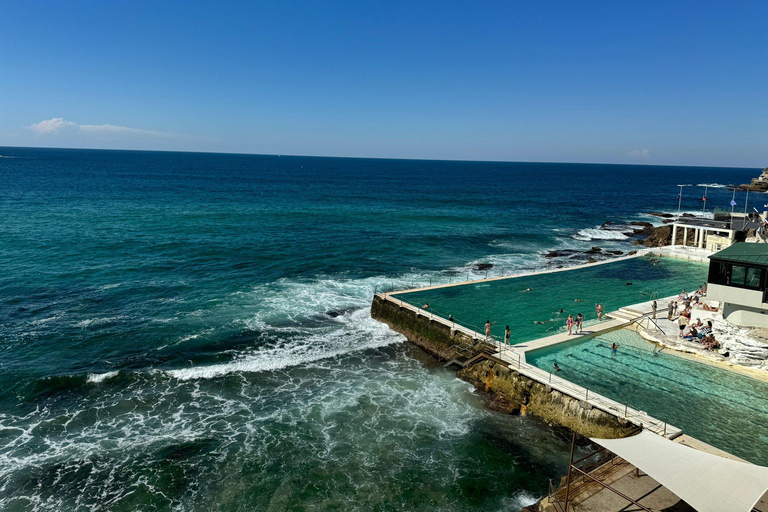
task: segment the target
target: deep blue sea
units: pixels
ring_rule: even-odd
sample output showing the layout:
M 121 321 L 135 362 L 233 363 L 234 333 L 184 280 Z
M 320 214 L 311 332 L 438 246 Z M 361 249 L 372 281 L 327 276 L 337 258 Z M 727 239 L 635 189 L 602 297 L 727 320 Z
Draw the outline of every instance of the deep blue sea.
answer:
M 375 289 L 416 285 L 469 275 L 479 277 L 478 264 L 494 264 L 490 272 L 530 269 L 543 264 L 546 250 L 601 248 L 632 250 L 623 223 L 662 220 L 648 212 L 677 212 L 677 184 L 710 184 L 706 208 L 728 207 L 732 195 L 723 185 L 748 182 L 759 169 L 388 160 L 150 152 L 0 148 L 0 509 L 7 511 L 50 510 L 183 510 L 187 511 L 306 510 L 518 510 L 546 492 L 549 478 L 560 478 L 567 463 L 569 438 L 532 418 L 508 416 L 486 410 L 470 387 L 368 315 Z M 682 210 L 701 211 L 704 188 L 685 188 Z M 607 220 L 620 227 L 599 229 Z

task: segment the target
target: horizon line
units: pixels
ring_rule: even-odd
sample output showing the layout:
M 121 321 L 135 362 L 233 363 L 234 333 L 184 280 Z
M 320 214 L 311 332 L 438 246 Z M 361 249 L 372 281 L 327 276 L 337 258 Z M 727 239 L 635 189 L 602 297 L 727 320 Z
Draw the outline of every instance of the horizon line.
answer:
M 630 163 L 592 162 L 558 161 L 525 161 L 503 160 L 482 160 L 460 159 L 388 157 L 353 156 L 315 155 L 251 153 L 223 151 L 160 150 L 144 149 L 91 148 L 87 147 L 59 147 L 37 146 L 0 146 L 0 148 L 25 149 L 66 150 L 95 151 L 114 151 L 168 153 L 201 154 L 249 156 L 287 157 L 310 158 L 332 158 L 353 159 L 386 160 L 449 162 L 483 163 L 518 164 L 564 164 L 587 165 L 613 165 L 655 167 L 705 167 L 731 169 L 752 169 L 753 167 L 710 165 L 647 163 Z M 760 165 L 753 168 L 761 169 Z

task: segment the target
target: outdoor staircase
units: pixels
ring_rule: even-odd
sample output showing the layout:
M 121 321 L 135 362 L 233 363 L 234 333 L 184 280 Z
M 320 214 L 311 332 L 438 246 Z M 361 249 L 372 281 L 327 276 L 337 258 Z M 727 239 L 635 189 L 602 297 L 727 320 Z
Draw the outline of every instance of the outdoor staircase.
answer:
M 628 322 L 635 320 L 643 316 L 642 312 L 628 308 L 621 308 L 617 311 L 611 312 L 606 315 L 613 319 Z

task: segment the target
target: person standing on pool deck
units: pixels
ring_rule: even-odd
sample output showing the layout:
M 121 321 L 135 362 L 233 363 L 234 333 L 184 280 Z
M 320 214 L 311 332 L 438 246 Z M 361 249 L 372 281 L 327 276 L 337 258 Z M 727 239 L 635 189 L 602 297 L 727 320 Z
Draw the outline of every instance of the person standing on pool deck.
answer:
M 683 336 L 683 332 L 688 323 L 688 319 L 684 313 L 681 313 L 678 320 L 679 322 L 679 337 L 682 338 Z
M 490 339 L 491 335 L 491 326 L 497 322 L 495 322 L 491 323 L 488 319 L 485 325 L 485 330 L 486 340 Z
M 576 319 L 577 332 L 579 333 L 582 332 L 583 322 L 584 319 L 582 313 L 578 313 Z
M 603 311 L 603 306 L 598 303 L 596 303 L 596 308 L 597 316 L 598 320 L 601 320 Z
M 505 343 L 506 345 L 510 345 L 511 330 L 510 329 L 509 325 L 507 325 L 505 329 L 505 336 L 504 334 Z
M 671 321 L 672 319 L 673 314 L 673 310 L 674 306 L 673 305 L 673 301 L 670 301 L 668 305 L 668 320 Z
M 566 323 L 567 328 L 569 337 L 572 333 L 572 330 L 574 322 L 574 320 L 572 314 L 569 314 Z

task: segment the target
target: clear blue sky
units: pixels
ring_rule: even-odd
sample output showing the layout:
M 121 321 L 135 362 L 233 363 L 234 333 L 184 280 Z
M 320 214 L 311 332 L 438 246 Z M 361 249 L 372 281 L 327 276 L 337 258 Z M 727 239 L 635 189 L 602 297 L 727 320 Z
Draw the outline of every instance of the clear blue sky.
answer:
M 22 1 L 0 0 L 0 145 L 198 150 L 275 154 L 498 160 L 690 164 L 762 167 L 768 165 L 768 1 L 574 2 L 570 1 L 430 2 L 321 2 Z

